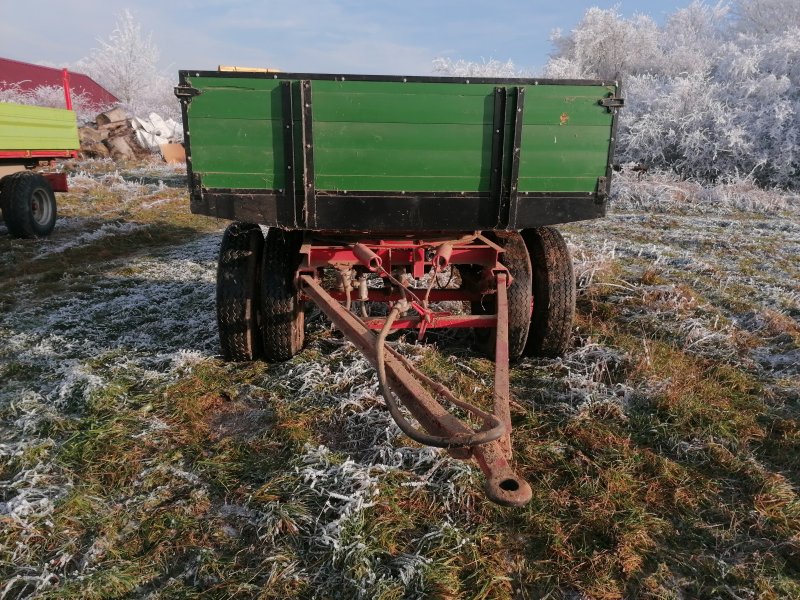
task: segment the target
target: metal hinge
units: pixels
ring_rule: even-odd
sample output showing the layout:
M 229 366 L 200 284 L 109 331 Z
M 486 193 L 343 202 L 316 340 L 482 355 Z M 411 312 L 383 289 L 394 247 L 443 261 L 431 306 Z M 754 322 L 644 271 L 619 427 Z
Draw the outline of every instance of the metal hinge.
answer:
M 608 197 L 609 187 L 609 181 L 607 177 L 603 176 L 597 178 L 597 183 L 596 200 L 598 203 L 602 203 L 606 201 Z
M 610 97 L 603 98 L 598 101 L 600 105 L 606 108 L 611 112 L 613 109 L 620 108 L 624 107 L 624 98 L 620 97 L 612 96 L 608 96 Z
M 174 93 L 177 98 L 182 99 L 190 99 L 200 94 L 200 90 L 188 85 L 179 85 L 174 88 Z

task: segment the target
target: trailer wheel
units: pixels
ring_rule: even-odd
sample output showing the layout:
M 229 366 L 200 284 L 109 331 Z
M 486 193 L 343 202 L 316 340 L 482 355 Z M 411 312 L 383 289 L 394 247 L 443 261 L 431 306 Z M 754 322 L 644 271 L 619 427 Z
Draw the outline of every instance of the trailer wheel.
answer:
M 529 252 L 533 271 L 533 308 L 531 325 L 525 350 L 526 354 L 534 356 L 556 357 L 564 354 L 569 346 L 575 310 L 575 299 L 576 291 L 572 260 L 566 244 L 558 230 L 552 227 L 541 227 L 522 231 L 522 236 Z
M 217 295 L 216 299 L 218 327 L 222 353 L 225 360 L 232 361 L 250 361 L 260 358 L 262 354 L 259 320 L 259 306 L 258 297 L 261 263 L 264 245 L 264 237 L 259 226 L 254 224 L 235 222 L 226 227 L 221 243 L 217 274 Z
M 3 178 L 0 193 L 4 220 L 11 235 L 18 238 L 25 238 L 46 237 L 53 231 L 56 220 L 56 201 L 54 193 L 48 181 L 40 174 L 29 171 L 21 171 L 7 176 Z
M 484 234 L 491 240 L 504 248 L 505 252 L 500 256 L 500 261 L 508 270 L 513 280 L 507 291 L 508 311 L 508 327 L 509 359 L 514 362 L 523 355 L 531 322 L 532 284 L 531 264 L 525 244 L 519 233 L 498 231 Z M 496 312 L 496 298 L 488 295 L 480 302 L 472 302 L 472 314 L 487 314 Z M 488 330 L 476 330 L 476 334 L 478 347 L 493 356 L 495 350 L 494 343 L 494 336 L 488 334 Z
M 301 350 L 304 342 L 305 324 L 303 305 L 295 285 L 294 276 L 300 260 L 300 249 L 303 239 L 303 231 L 286 231 L 272 227 L 267 232 L 262 268 L 261 287 L 261 304 L 263 347 L 265 358 L 271 361 L 287 361 Z

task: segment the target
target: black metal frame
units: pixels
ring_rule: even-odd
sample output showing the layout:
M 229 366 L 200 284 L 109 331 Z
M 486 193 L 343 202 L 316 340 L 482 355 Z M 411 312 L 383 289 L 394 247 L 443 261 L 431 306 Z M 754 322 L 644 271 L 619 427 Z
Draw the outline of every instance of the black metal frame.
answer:
M 313 73 L 261 72 L 251 71 L 224 71 L 190 70 L 179 70 L 179 81 L 181 86 L 185 86 L 188 78 L 195 77 L 240 78 L 251 79 L 255 78 L 285 80 L 365 81 L 386 82 L 421 83 L 495 84 L 504 85 L 576 85 L 599 86 L 614 85 L 618 82 L 614 79 L 564 79 L 530 78 L 458 77 L 434 76 L 401 76 L 379 75 L 343 74 Z
M 190 77 L 257 78 L 282 80 L 284 140 L 286 175 L 284 189 L 271 190 L 203 188 L 201 177 L 192 172 L 190 130 L 185 126 L 184 135 L 192 213 L 281 227 L 327 231 L 364 231 L 385 232 L 490 230 L 495 229 L 521 229 L 601 217 L 606 214 L 606 201 L 609 193 L 618 119 L 617 105 L 608 106 L 612 114 L 612 134 L 605 177 L 598 178 L 598 188 L 592 193 L 518 192 L 518 186 L 525 85 L 554 85 L 619 86 L 619 80 L 567 80 L 561 79 L 436 77 L 198 71 L 182 70 L 176 93 L 180 99 L 184 126 L 188 123 L 188 104 L 199 92 L 188 84 Z M 490 192 L 411 192 L 335 191 L 317 190 L 314 183 L 314 161 L 312 80 L 497 84 L 495 91 Z M 297 150 L 294 132 L 294 85 L 299 86 L 302 171 L 302 192 L 297 191 Z M 505 138 L 507 110 L 513 110 L 511 141 Z

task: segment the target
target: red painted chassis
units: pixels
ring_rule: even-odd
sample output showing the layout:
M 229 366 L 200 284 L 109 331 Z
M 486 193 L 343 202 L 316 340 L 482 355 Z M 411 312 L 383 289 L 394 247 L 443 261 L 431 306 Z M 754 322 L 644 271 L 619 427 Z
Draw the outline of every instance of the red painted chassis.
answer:
M 346 337 L 358 347 L 379 371 L 385 371 L 386 387 L 381 388 L 393 415 L 404 432 L 420 442 L 447 448 L 454 457 L 475 460 L 486 476 L 486 493 L 491 500 L 507 506 L 521 506 L 531 499 L 531 487 L 511 469 L 512 455 L 510 437 L 508 311 L 507 289 L 511 282 L 510 274 L 500 261 L 503 248 L 478 233 L 458 239 L 424 240 L 402 239 L 354 241 L 328 240 L 324 238 L 307 239 L 300 250 L 301 262 L 296 274 L 296 285 L 302 298 L 313 301 Z M 415 329 L 421 338 L 428 329 L 455 327 L 495 329 L 495 381 L 491 414 L 457 400 L 447 388 L 430 380 L 382 341 L 390 329 Z M 453 289 L 423 289 L 410 287 L 408 277 L 418 280 L 428 274 L 432 279 L 452 265 L 480 269 L 477 287 Z M 494 295 L 495 315 L 462 315 L 435 309 L 432 304 L 443 301 L 475 302 L 487 295 Z M 357 302 L 385 302 L 389 308 L 389 317 L 359 317 L 351 311 L 353 293 L 358 290 Z M 478 430 L 452 415 L 441 402 L 443 398 L 485 421 Z M 410 432 L 402 417 L 391 410 L 396 395 L 425 431 Z M 324 287 L 323 269 L 335 269 L 340 275 L 338 285 Z M 383 279 L 383 288 L 365 287 L 366 273 L 375 273 Z M 370 330 L 381 330 L 378 337 Z

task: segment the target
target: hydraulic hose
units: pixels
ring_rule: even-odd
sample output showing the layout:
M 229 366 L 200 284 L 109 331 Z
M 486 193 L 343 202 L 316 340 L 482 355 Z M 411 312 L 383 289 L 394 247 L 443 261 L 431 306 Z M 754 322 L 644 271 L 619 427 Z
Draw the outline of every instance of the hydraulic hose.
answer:
M 506 432 L 506 428 L 499 418 L 455 397 L 443 386 L 435 382 L 414 368 L 406 358 L 394 351 L 390 350 L 395 358 L 401 361 L 438 394 L 445 396 L 450 402 L 484 421 L 484 429 L 450 436 L 433 436 L 413 426 L 402 413 L 388 384 L 385 363 L 385 342 L 392 325 L 402 310 L 396 304 L 391 310 L 376 340 L 376 367 L 381 391 L 386 401 L 389 412 L 403 433 L 413 440 L 425 445 L 443 448 L 473 447 L 500 439 Z

